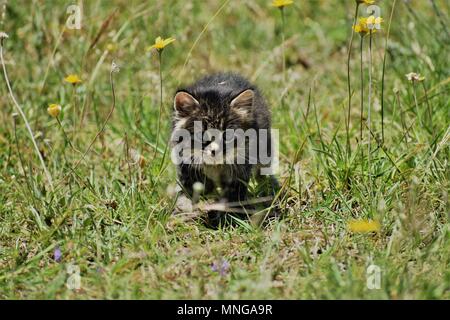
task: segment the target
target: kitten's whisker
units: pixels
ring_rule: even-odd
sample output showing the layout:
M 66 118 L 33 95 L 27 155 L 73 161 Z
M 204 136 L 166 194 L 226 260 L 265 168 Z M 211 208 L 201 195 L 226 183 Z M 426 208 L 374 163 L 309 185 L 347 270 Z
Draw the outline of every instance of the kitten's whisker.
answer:
M 254 198 L 239 202 L 238 201 L 234 202 L 219 203 L 219 202 L 214 203 L 210 203 L 203 205 L 199 205 L 199 207 L 206 208 L 208 208 L 208 210 L 215 210 L 217 209 L 212 209 L 209 207 L 225 207 L 231 209 L 235 207 L 246 205 L 258 204 L 261 203 L 270 202 L 275 198 L 272 196 L 265 196 L 267 197 Z
M 197 206 L 198 209 L 202 211 L 221 211 L 225 213 L 242 213 L 253 214 L 259 211 L 257 210 L 249 210 L 241 208 L 236 208 L 230 207 L 225 204 L 221 203 L 216 203 L 212 204 L 202 205 Z

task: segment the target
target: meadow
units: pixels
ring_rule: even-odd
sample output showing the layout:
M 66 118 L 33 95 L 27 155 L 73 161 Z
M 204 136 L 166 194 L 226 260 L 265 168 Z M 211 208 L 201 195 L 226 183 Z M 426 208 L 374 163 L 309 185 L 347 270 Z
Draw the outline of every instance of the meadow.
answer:
M 151 1 L 136 0 L 88 1 L 0 0 L 0 35 L 2 53 L 0 94 L 0 299 L 450 299 L 449 159 L 450 139 L 449 1 L 375 1 L 383 19 L 377 32 L 352 29 L 357 1 L 297 1 L 280 9 L 273 6 L 271 0 Z M 176 199 L 173 190 L 176 180 L 175 167 L 167 154 L 175 89 L 215 71 L 237 71 L 259 86 L 271 108 L 274 128 L 279 129 L 280 179 L 282 190 L 277 197 L 284 217 L 261 227 L 252 220 L 214 230 L 194 220 L 172 215 Z M 70 27 L 68 5 L 82 5 L 81 29 Z M 176 39 L 159 52 L 151 47 L 158 36 Z M 358 6 L 358 17 L 369 17 L 366 3 Z M 253 197 L 258 197 L 258 186 L 250 185 Z

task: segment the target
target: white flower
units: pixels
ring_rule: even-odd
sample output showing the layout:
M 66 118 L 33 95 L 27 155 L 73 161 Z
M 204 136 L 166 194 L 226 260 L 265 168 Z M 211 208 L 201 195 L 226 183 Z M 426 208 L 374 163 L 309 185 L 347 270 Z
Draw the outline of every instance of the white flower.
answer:
M 111 65 L 111 71 L 114 73 L 118 73 L 120 70 L 120 66 L 118 65 L 113 61 Z
M 405 75 L 408 80 L 408 81 L 415 82 L 420 82 L 426 79 L 424 77 L 417 73 L 412 72 Z

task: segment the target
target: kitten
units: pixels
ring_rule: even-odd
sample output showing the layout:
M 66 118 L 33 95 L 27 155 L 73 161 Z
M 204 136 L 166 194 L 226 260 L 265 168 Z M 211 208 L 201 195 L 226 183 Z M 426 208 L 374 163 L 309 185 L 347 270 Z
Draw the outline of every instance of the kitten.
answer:
M 262 160 L 259 151 L 264 148 L 272 157 L 270 128 L 271 124 L 271 116 L 263 97 L 255 86 L 239 75 L 230 73 L 220 73 L 204 77 L 195 83 L 183 89 L 178 90 L 174 99 L 174 110 L 172 140 L 173 156 L 177 145 L 185 147 L 189 152 L 177 166 L 178 181 L 185 193 L 192 198 L 194 192 L 193 187 L 194 183 L 199 182 L 203 184 L 205 194 L 217 193 L 221 202 L 241 202 L 247 200 L 248 182 L 253 174 L 260 180 L 268 179 L 272 195 L 277 191 L 278 183 L 274 177 L 261 175 Z M 227 214 L 223 212 L 208 212 L 207 223 L 214 228 L 227 220 Z M 180 136 L 177 132 L 186 132 L 190 133 L 185 139 L 184 143 L 180 143 Z M 249 133 L 256 132 L 253 139 L 242 137 L 242 132 Z M 264 135 L 260 129 L 266 129 L 266 135 Z M 179 147 L 174 154 L 179 155 Z

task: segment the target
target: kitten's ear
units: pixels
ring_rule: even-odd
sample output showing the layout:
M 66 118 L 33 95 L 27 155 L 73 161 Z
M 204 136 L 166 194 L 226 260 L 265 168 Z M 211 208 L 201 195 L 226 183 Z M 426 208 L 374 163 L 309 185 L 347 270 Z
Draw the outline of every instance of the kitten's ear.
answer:
M 174 108 L 176 112 L 185 115 L 189 115 L 193 110 L 199 106 L 199 103 L 193 96 L 186 92 L 182 91 L 180 91 L 175 95 L 174 102 Z
M 233 99 L 230 105 L 232 109 L 233 108 L 239 109 L 242 108 L 247 107 L 251 107 L 253 104 L 254 95 L 254 91 L 250 89 L 248 89 L 243 92 Z

